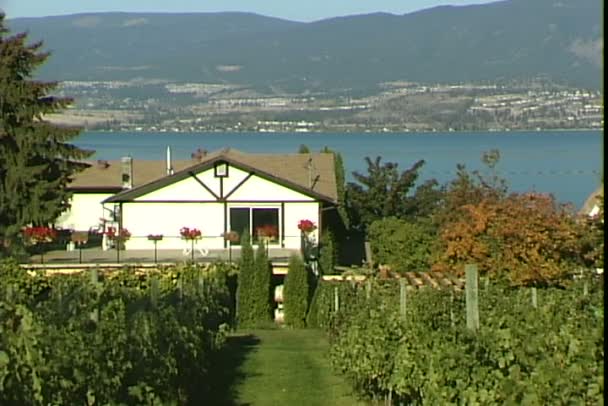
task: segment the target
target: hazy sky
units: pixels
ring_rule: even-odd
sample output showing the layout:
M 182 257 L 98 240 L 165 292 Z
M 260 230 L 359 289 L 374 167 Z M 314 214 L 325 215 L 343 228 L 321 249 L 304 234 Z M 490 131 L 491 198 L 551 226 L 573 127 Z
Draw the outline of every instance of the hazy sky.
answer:
M 8 18 L 29 17 L 70 14 L 88 12 L 120 11 L 141 12 L 201 12 L 242 11 L 283 18 L 296 21 L 312 21 L 330 17 L 358 14 L 382 11 L 397 14 L 403 14 L 440 5 L 459 5 L 489 3 L 497 0 L 309 0 L 305 1 L 283 0 L 0 0 L 0 7 Z

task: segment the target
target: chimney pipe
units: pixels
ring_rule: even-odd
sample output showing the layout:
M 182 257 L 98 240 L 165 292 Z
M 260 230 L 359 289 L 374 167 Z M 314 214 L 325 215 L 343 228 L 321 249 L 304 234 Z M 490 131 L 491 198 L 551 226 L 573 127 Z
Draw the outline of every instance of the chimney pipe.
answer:
M 167 146 L 166 153 L 166 175 L 172 175 L 174 172 L 174 170 L 172 166 L 171 155 L 171 151 L 170 146 Z
M 131 189 L 133 186 L 133 164 L 131 156 L 121 157 L 121 173 L 122 187 L 125 189 Z

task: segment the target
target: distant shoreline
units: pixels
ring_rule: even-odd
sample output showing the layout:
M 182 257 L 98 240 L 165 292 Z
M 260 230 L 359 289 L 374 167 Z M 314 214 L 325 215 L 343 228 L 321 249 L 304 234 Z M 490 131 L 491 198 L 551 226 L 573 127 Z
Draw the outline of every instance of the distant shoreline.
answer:
M 475 133 L 535 133 L 558 132 L 604 132 L 604 128 L 560 128 L 556 129 L 522 129 L 510 130 L 506 129 L 496 130 L 452 130 L 454 131 L 443 130 L 431 131 L 433 130 L 401 131 L 373 131 L 369 130 L 357 131 L 263 131 L 245 131 L 225 130 L 203 131 L 170 131 L 148 130 L 144 131 L 134 130 L 91 130 L 85 129 L 81 132 L 95 133 L 130 134 L 157 134 L 161 135 L 196 134 L 216 134 L 220 133 L 229 134 L 266 134 L 271 137 L 274 134 L 296 134 L 300 135 L 311 134 L 428 134 L 432 134 L 439 133 L 443 134 L 452 133 L 456 134 Z

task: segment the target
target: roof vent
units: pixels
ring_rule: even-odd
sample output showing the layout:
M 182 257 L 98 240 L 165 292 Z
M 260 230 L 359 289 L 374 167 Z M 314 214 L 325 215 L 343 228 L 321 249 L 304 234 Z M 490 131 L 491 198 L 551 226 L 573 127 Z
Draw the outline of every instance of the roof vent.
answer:
M 202 161 L 203 158 L 207 155 L 208 151 L 205 149 L 198 148 L 196 151 L 191 154 L 191 158 L 194 160 L 198 161 Z

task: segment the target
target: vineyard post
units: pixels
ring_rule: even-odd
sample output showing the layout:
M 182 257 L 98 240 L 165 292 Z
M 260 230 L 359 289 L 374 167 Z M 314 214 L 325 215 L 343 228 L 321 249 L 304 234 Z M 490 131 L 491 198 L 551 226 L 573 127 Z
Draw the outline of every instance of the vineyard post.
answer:
M 586 279 L 584 280 L 583 289 L 583 294 L 584 296 L 588 296 L 589 292 L 588 284 L 588 280 Z
M 338 286 L 334 286 L 334 311 L 336 314 L 339 310 L 339 295 Z
M 467 328 L 476 331 L 479 329 L 480 322 L 479 317 L 478 283 L 478 269 L 476 264 L 465 264 L 466 283 L 465 285 L 466 307 L 466 316 Z
M 153 307 L 156 308 L 158 304 L 159 292 L 159 281 L 157 276 L 152 276 L 150 282 L 150 301 Z
M 365 286 L 366 292 L 366 298 L 368 301 L 371 297 L 371 293 L 372 287 L 371 281 L 369 278 L 366 282 L 366 288 Z
M 531 299 L 533 308 L 537 308 L 538 304 L 537 303 L 537 291 L 536 287 L 532 287 L 531 290 Z
M 204 287 L 205 283 L 204 278 L 202 274 L 202 271 L 199 271 L 198 280 L 198 287 L 199 293 L 200 295 L 204 295 Z
M 99 277 L 97 269 L 91 269 L 90 274 L 90 281 L 93 288 L 95 292 L 96 299 L 97 299 L 94 310 L 90 313 L 90 318 L 93 322 L 98 323 L 99 321 L 99 305 L 98 301 L 99 297 Z
M 453 310 L 454 304 L 454 293 L 455 292 L 451 291 L 450 300 L 450 317 L 451 327 L 454 328 L 455 326 L 455 321 L 454 308 Z
M 400 287 L 400 313 L 401 317 L 404 322 L 406 321 L 406 310 L 407 302 L 406 287 L 406 283 L 405 279 L 401 278 L 399 281 Z

